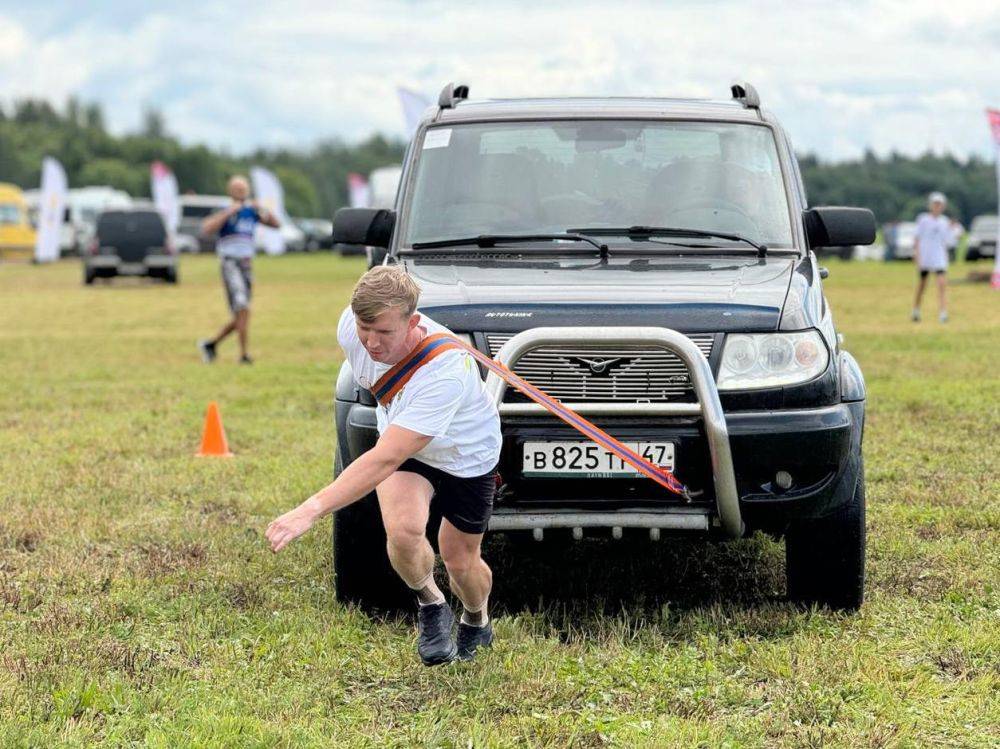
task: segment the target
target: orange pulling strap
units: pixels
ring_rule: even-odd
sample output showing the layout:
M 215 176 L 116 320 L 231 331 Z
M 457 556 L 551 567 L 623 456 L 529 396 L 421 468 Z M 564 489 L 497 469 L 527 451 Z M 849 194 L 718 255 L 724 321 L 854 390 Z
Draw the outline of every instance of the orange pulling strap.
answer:
M 530 383 L 506 367 L 466 343 L 447 333 L 439 333 L 427 337 L 410 353 L 381 377 L 372 387 L 372 393 L 378 402 L 386 407 L 420 367 L 449 350 L 461 350 L 466 352 L 513 387 L 574 428 L 590 440 L 612 452 L 639 472 L 663 486 L 670 491 L 686 498 L 690 496 L 686 487 L 667 469 L 652 463 L 589 421 Z

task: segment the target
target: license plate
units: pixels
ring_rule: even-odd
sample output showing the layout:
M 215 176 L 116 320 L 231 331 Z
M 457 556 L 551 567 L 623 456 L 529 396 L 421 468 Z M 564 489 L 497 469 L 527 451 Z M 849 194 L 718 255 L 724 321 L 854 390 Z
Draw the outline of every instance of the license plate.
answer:
M 524 442 L 522 474 L 526 477 L 560 477 L 571 476 L 577 478 L 631 478 L 639 475 L 635 468 L 610 451 L 592 442 L 564 441 L 560 442 Z M 674 467 L 675 445 L 670 442 L 624 442 L 625 445 L 654 464 L 672 471 Z

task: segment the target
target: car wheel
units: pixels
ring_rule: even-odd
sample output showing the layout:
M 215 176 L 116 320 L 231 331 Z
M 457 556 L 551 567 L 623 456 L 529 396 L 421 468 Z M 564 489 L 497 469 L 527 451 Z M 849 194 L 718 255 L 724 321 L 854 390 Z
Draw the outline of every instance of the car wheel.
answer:
M 168 268 L 166 271 L 165 278 L 166 282 L 172 284 L 176 284 L 178 281 L 178 273 L 176 268 Z
M 788 595 L 791 600 L 805 604 L 817 604 L 843 610 L 858 610 L 864 598 L 866 536 L 865 529 L 865 487 L 864 464 L 861 460 L 855 491 L 850 501 L 826 517 L 794 522 L 786 532 L 786 559 Z
M 974 262 L 980 259 L 980 255 L 978 251 L 973 249 L 968 249 L 965 258 L 966 262 Z
M 85 285 L 92 285 L 96 277 L 96 273 L 92 268 L 85 267 L 84 270 L 84 278 L 83 278 Z
M 386 537 L 375 492 L 335 513 L 332 525 L 333 576 L 337 601 L 354 604 L 368 611 L 390 612 L 412 608 L 413 596 L 392 568 L 386 550 Z M 338 453 L 334 471 L 338 475 L 343 471 L 341 458 Z

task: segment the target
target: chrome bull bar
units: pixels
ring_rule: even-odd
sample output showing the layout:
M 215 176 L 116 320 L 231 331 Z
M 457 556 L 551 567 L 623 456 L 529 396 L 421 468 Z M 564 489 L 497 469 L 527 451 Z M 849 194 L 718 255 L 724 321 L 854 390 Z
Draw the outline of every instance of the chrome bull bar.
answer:
M 563 403 L 581 415 L 643 415 L 700 417 L 703 422 L 710 452 L 717 511 L 722 529 L 731 538 L 741 537 L 744 531 L 741 515 L 726 421 L 708 361 L 696 345 L 683 334 L 671 329 L 658 327 L 539 327 L 516 334 L 502 346 L 494 359 L 512 370 L 528 351 L 546 346 L 571 344 L 585 348 L 609 343 L 663 348 L 677 355 L 687 367 L 698 403 Z M 528 415 L 549 413 L 538 403 L 502 403 L 508 384 L 492 371 L 486 381 L 487 391 L 497 405 L 500 415 Z M 523 526 L 512 517 L 505 517 L 502 523 L 490 523 L 493 529 L 561 527 L 565 521 L 536 511 L 524 515 Z M 616 520 L 617 512 L 609 511 L 606 526 L 615 527 L 622 524 Z

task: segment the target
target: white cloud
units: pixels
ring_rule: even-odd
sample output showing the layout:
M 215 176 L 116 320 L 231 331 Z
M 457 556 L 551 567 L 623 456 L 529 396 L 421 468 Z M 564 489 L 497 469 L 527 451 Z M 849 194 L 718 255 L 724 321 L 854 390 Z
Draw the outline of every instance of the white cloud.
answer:
M 402 136 L 403 122 L 394 88 L 400 84 L 434 97 L 448 79 L 469 82 L 474 97 L 561 95 L 666 95 L 723 97 L 733 79 L 750 79 L 786 125 L 798 147 L 831 159 L 858 156 L 866 147 L 915 153 L 931 148 L 959 153 L 987 152 L 988 140 L 982 109 L 996 96 L 1000 56 L 1000 6 L 972 1 L 888 0 L 842 3 L 727 2 L 503 4 L 385 1 L 332 5 L 311 0 L 296 0 L 256 14 L 240 3 L 215 1 L 171 11 L 161 9 L 123 22 L 83 17 L 71 5 L 47 32 L 34 32 L 20 17 L 0 18 L 0 90 L 10 96 L 33 95 L 60 101 L 73 91 L 104 102 L 112 127 L 136 127 L 144 103 L 161 107 L 171 129 L 187 141 L 204 141 L 240 152 L 258 145 L 305 145 L 323 137 L 361 138 L 376 130 Z

